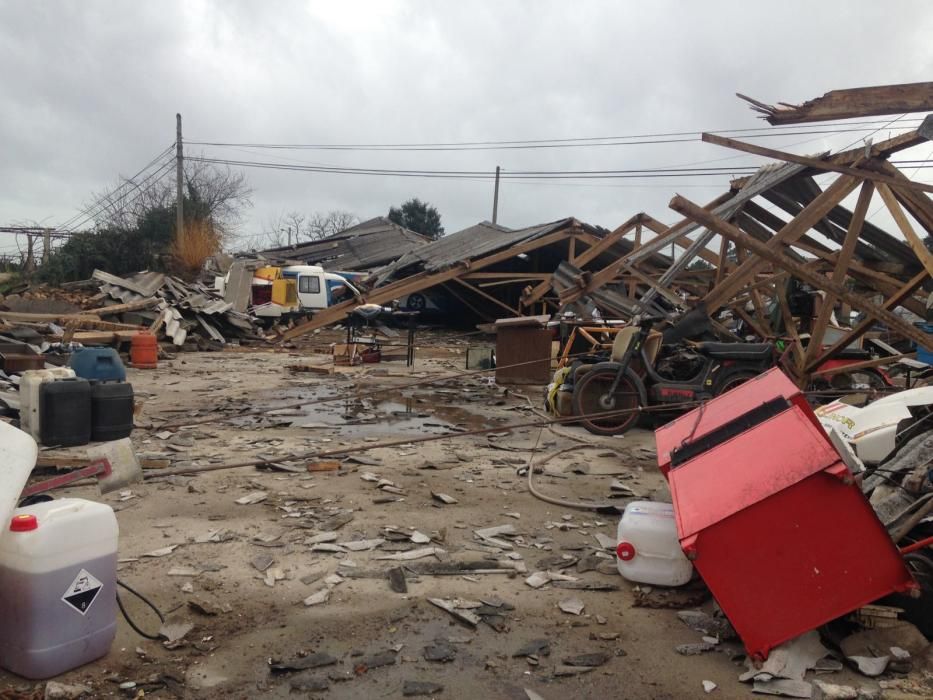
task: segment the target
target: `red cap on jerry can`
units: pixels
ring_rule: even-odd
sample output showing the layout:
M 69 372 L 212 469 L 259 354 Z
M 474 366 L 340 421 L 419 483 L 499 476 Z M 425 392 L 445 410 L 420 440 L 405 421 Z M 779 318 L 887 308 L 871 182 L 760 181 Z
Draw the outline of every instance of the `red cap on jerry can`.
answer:
M 38 522 L 36 516 L 31 514 L 22 514 L 14 516 L 11 520 L 10 527 L 10 531 L 17 532 L 31 531 L 38 528 Z
M 636 553 L 633 543 L 622 541 L 617 547 L 616 553 L 619 559 L 623 561 L 629 561 L 633 559 Z

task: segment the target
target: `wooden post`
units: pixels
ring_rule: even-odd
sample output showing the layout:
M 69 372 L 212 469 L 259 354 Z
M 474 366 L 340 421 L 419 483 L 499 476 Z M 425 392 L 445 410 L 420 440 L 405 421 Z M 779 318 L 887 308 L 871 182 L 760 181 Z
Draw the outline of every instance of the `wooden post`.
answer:
M 500 166 L 496 165 L 495 175 L 494 196 L 492 218 L 492 223 L 496 225 L 497 221 L 498 202 L 499 194 L 500 172 Z
M 933 337 L 922 332 L 896 315 L 838 284 L 821 274 L 789 258 L 770 245 L 779 239 L 780 233 L 767 246 L 739 229 L 679 195 L 670 201 L 670 207 L 676 211 L 713 230 L 732 239 L 735 243 L 743 245 L 752 253 L 783 268 L 795 276 L 818 289 L 832 292 L 841 299 L 888 326 L 892 330 L 924 347 L 933 351 Z
M 933 277 L 933 256 L 927 249 L 924 243 L 914 230 L 889 187 L 884 184 L 878 184 L 878 191 L 898 226 L 917 257 L 929 274 Z
M 873 193 L 874 188 L 871 182 L 866 180 L 863 183 L 848 231 L 835 268 L 832 275 L 832 279 L 835 283 L 842 284 L 845 279 L 847 270 L 852 258 Z M 810 339 L 802 369 L 806 367 L 819 353 L 828 323 L 831 317 L 835 302 L 835 296 L 827 292 L 811 332 Z
M 781 246 L 794 242 L 854 190 L 858 183 L 854 178 L 843 176 L 838 178 L 821 194 L 808 205 L 800 214 L 787 224 L 765 245 L 742 232 L 743 236 L 772 251 L 780 250 Z M 710 313 L 722 306 L 737 292 L 754 273 L 764 267 L 765 263 L 761 259 L 753 257 L 747 260 L 734 271 L 722 284 L 717 286 L 704 300 Z M 717 217 L 712 216 L 718 223 L 723 221 Z
M 822 363 L 830 359 L 866 332 L 874 323 L 874 319 L 866 318 L 860 322 L 848 333 L 833 344 L 827 351 L 808 363 L 804 372 L 811 372 Z M 927 277 L 927 273 L 922 271 L 909 281 L 894 294 L 887 298 L 881 308 L 888 309 L 895 308 L 916 291 Z
M 183 192 L 183 151 L 182 128 L 182 118 L 179 112 L 176 115 L 176 235 L 179 240 L 184 236 Z

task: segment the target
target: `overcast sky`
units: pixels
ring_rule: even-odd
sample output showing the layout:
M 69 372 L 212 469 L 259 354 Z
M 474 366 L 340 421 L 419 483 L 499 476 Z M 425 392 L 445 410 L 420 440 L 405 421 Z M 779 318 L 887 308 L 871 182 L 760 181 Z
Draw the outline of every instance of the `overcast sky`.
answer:
M 56 226 L 120 175 L 132 175 L 174 140 L 175 112 L 183 114 L 185 139 L 236 143 L 373 144 L 579 138 L 766 127 L 733 93 L 741 92 L 766 102 L 799 102 L 836 88 L 929 80 L 933 74 L 933 3 L 929 2 L 662 2 L 246 2 L 137 2 L 0 0 L 0 64 L 3 74 L 0 119 L 0 226 L 30 220 Z M 278 151 L 188 146 L 188 151 L 223 158 L 375 168 L 449 170 L 604 170 L 696 164 L 734 167 L 759 161 L 713 145 L 690 142 L 631 146 L 454 152 Z M 448 233 L 491 217 L 492 181 L 360 176 L 248 169 L 254 204 L 240 230 L 246 242 L 280 212 L 345 209 L 366 220 L 414 195 L 437 206 Z M 546 183 L 502 183 L 498 221 L 514 228 L 570 216 L 611 228 L 641 210 L 669 223 L 676 218 L 666 205 L 675 192 L 706 202 L 728 187 L 729 172 L 716 177 Z M 847 146 L 878 128 L 869 124 L 860 132 L 761 138 L 754 142 L 804 153 Z M 908 157 L 929 158 L 929 149 L 919 148 Z

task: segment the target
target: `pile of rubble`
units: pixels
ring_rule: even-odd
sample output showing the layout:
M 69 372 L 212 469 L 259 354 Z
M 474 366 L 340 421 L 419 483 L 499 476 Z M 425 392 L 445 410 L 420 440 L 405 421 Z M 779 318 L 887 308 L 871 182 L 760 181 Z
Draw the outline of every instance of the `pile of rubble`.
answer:
M 95 269 L 93 278 L 101 282 L 100 291 L 105 304 L 125 305 L 142 304 L 148 305 L 138 310 L 121 312 L 123 322 L 148 324 L 150 332 L 159 333 L 161 337 L 177 346 L 183 346 L 191 335 L 201 347 L 208 341 L 224 344 L 231 340 L 263 340 L 262 335 L 251 316 L 234 310 L 232 304 L 223 300 L 216 292 L 200 283 L 187 283 L 178 278 L 155 272 L 139 272 L 125 279 Z
M 11 342 L 25 343 L 42 352 L 76 343 L 88 345 L 106 345 L 128 342 L 139 332 L 153 332 L 163 341 L 180 348 L 217 349 L 229 343 L 245 343 L 263 341 L 264 336 L 250 315 L 235 310 L 212 290 L 201 283 L 188 283 L 176 277 L 157 272 L 145 271 L 123 278 L 96 269 L 91 279 L 68 284 L 64 288 L 30 287 L 0 300 L 0 335 Z

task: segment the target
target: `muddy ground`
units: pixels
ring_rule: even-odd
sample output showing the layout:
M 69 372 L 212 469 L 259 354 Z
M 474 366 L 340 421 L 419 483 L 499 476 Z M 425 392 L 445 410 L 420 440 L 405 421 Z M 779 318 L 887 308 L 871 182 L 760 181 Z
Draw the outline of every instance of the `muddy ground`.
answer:
M 308 459 L 293 461 L 298 473 L 242 468 L 187 477 L 157 478 L 157 470 L 147 470 L 148 481 L 104 498 L 119 511 L 121 578 L 152 600 L 170 619 L 193 623 L 193 630 L 173 646 L 141 638 L 120 618 L 117 639 L 108 656 L 56 679 L 92 687 L 94 696 L 225 698 L 273 697 L 400 698 L 406 680 L 440 684 L 440 698 L 526 698 L 526 687 L 544 698 L 678 698 L 703 696 L 703 680 L 714 681 L 718 698 L 748 697 L 751 689 L 736 679 L 744 668 L 736 642 L 699 656 L 680 656 L 673 647 L 701 641 L 701 635 L 678 620 L 675 609 L 638 607 L 635 599 L 712 611 L 713 603 L 697 589 L 677 595 L 658 589 L 642 593 L 618 575 L 611 551 L 600 546 L 596 533 L 615 539 L 618 518 L 552 505 L 530 496 L 517 468 L 568 447 L 579 447 L 549 460 L 535 483 L 553 497 L 593 503 L 605 502 L 617 478 L 641 498 L 668 499 L 667 489 L 656 467 L 652 432 L 640 429 L 619 438 L 596 438 L 576 427 L 536 428 L 363 450 L 371 444 L 535 420 L 542 387 L 521 388 L 532 401 L 478 376 L 434 386 L 400 389 L 409 382 L 464 370 L 463 348 L 421 348 L 413 370 L 398 362 L 338 370 L 333 376 L 291 371 L 295 364 L 330 365 L 329 358 L 310 348 L 298 351 L 245 350 L 178 355 L 155 370 L 128 370 L 142 407 L 133 439 L 140 457 L 201 465 L 357 446 L 350 454 L 372 464 L 343 460 L 338 471 L 307 472 Z M 384 571 L 399 565 L 417 568 L 461 561 L 493 573 L 438 575 L 407 573 L 407 594 L 392 591 Z M 431 542 L 389 540 L 371 551 L 312 551 L 314 536 L 336 530 L 336 543 L 384 538 L 388 527 L 399 538 L 416 530 Z M 618 590 L 532 589 L 524 578 L 543 568 Z M 474 628 L 427 602 L 428 598 L 475 600 L 486 617 Z M 333 656 L 333 664 L 306 671 L 274 673 L 269 665 L 318 653 Z M 582 676 L 556 676 L 567 658 L 603 652 L 609 660 Z M 168 431 L 157 426 L 223 411 L 225 416 L 259 409 L 260 414 Z M 478 539 L 474 529 L 511 524 L 518 535 L 501 546 Z M 154 632 L 160 623 L 144 606 L 124 593 L 129 612 L 139 625 Z M 384 561 L 376 557 L 434 546 L 444 551 L 410 562 Z M 512 655 L 532 640 L 548 640 L 550 653 L 530 659 Z M 27 690 L 36 686 L 0 672 L 0 688 Z M 575 597 L 585 605 L 579 616 L 562 612 L 557 604 Z M 95 498 L 93 487 L 76 487 L 60 494 Z M 865 685 L 865 680 L 842 671 L 831 680 Z M 425 647 L 432 647 L 453 660 L 426 661 Z M 235 501 L 255 492 L 265 492 L 264 501 L 242 505 Z M 369 474 L 390 481 L 402 494 L 382 490 Z M 303 403 L 303 408 L 270 412 L 282 403 Z M 316 593 L 328 600 L 309 607 L 302 602 Z M 431 492 L 450 495 L 457 503 L 441 504 Z M 165 556 L 144 556 L 174 546 Z

